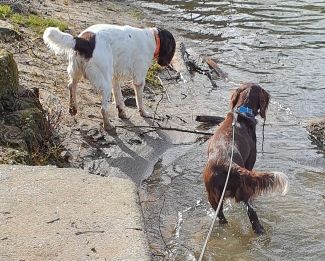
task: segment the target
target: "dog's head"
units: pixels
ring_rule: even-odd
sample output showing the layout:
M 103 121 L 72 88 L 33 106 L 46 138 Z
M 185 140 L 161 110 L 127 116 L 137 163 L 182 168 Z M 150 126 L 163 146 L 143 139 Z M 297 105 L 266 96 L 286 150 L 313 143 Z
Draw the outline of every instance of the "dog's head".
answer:
M 175 52 L 176 44 L 175 40 L 173 36 L 169 31 L 158 28 L 157 27 L 158 33 L 158 35 L 160 39 L 160 50 L 158 60 L 158 64 L 162 66 L 167 66 L 171 61 L 173 57 Z
M 246 106 L 252 109 L 255 115 L 255 116 L 259 114 L 262 118 L 266 119 L 266 112 L 269 104 L 270 96 L 268 92 L 262 88 L 257 84 L 251 83 L 244 83 L 246 84 L 242 84 L 239 88 L 234 91 L 231 97 L 231 108 L 232 110 L 242 105 Z

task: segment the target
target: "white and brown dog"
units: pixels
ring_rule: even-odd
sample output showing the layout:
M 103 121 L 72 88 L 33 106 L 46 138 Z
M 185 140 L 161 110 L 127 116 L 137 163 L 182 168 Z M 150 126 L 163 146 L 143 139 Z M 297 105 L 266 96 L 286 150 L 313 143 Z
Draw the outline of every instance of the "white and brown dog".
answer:
M 169 31 L 156 28 L 148 28 L 142 29 L 129 26 L 122 26 L 106 24 L 98 24 L 90 27 L 80 33 L 78 37 L 74 37 L 70 34 L 62 32 L 57 28 L 50 27 L 46 29 L 43 35 L 44 42 L 57 54 L 66 54 L 69 60 L 69 64 L 67 69 L 69 77 L 70 104 L 69 109 L 70 114 L 74 116 L 77 112 L 76 91 L 78 81 L 83 76 L 91 82 L 102 95 L 102 105 L 101 112 L 103 116 L 105 130 L 110 130 L 114 127 L 109 123 L 108 116 L 108 106 L 112 90 L 118 113 L 119 118 L 126 118 L 125 108 L 121 91 L 121 84 L 125 81 L 132 80 L 136 96 L 137 107 L 141 116 L 145 117 L 147 114 L 144 109 L 142 97 L 146 74 L 151 64 L 153 59 L 157 59 L 158 64 L 162 66 L 168 65 L 174 56 L 176 44 L 173 36 Z

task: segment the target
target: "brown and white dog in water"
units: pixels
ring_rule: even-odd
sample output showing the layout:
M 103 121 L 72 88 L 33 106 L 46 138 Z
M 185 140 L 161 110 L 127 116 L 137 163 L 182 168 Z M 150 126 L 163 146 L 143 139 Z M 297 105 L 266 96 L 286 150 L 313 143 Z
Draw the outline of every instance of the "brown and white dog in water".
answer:
M 249 203 L 251 199 L 264 193 L 276 191 L 281 191 L 283 195 L 287 192 L 288 182 L 286 175 L 280 172 L 260 172 L 253 170 L 256 159 L 256 126 L 257 122 L 255 118 L 258 114 L 265 120 L 270 97 L 269 93 L 256 84 L 249 83 L 241 85 L 232 95 L 230 104 L 232 111 L 228 113 L 225 119 L 209 141 L 208 152 L 208 160 L 204 170 L 204 180 L 210 204 L 216 210 L 224 187 L 230 163 L 230 159 L 232 148 L 232 126 L 235 116 L 234 135 L 234 151 L 229 178 L 225 194 L 225 198 L 234 198 L 238 202 L 244 202 L 247 207 L 247 212 L 254 231 L 258 234 L 263 234 L 265 231 L 259 221 L 256 213 Z M 217 215 L 221 225 L 227 222 L 223 212 L 223 202 Z
M 70 106 L 69 111 L 71 115 L 77 114 L 77 103 L 76 94 L 77 84 L 82 76 L 88 79 L 93 86 L 102 94 L 102 106 L 101 111 L 104 122 L 104 128 L 111 131 L 113 128 L 109 122 L 108 113 L 108 106 L 112 90 L 118 113 L 119 118 L 126 118 L 125 108 L 121 91 L 121 86 L 124 82 L 132 80 L 135 92 L 138 110 L 141 116 L 146 117 L 147 115 L 144 109 L 142 97 L 146 74 L 153 59 L 156 59 L 159 65 L 164 66 L 168 65 L 171 61 L 174 55 L 176 45 L 174 37 L 169 31 L 158 28 L 146 28 L 142 29 L 129 26 L 123 26 L 107 24 L 98 24 L 89 27 L 74 38 L 71 34 L 62 32 L 57 28 L 50 27 L 46 29 L 43 35 L 44 42 L 57 54 L 66 54 L 69 61 L 68 69 L 70 98 Z

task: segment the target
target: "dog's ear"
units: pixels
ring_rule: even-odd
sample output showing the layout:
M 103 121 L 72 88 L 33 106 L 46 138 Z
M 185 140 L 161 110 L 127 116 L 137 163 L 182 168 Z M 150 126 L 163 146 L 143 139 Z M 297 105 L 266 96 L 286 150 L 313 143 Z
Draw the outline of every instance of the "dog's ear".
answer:
M 174 38 L 172 34 L 168 31 L 157 28 L 158 29 L 158 33 L 160 40 L 160 50 L 158 60 L 158 64 L 162 66 L 167 66 L 171 61 L 174 55 L 176 47 L 176 43 Z
M 237 105 L 241 92 L 245 90 L 247 87 L 244 85 L 242 85 L 242 86 L 238 88 L 232 93 L 230 101 L 231 110 L 233 110 L 236 105 Z
M 241 90 L 237 89 L 232 93 L 230 101 L 231 110 L 233 110 L 237 103 L 239 98 L 240 91 Z
M 259 100 L 259 113 L 261 117 L 265 119 L 266 117 L 266 112 L 269 104 L 270 98 L 270 94 L 265 90 L 261 88 L 260 87 Z

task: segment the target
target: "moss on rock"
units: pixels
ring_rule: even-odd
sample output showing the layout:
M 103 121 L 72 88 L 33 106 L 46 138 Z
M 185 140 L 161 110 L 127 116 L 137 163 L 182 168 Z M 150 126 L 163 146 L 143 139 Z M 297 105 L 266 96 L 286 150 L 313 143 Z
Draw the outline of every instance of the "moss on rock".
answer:
M 0 49 L 0 98 L 4 96 L 4 95 L 16 93 L 19 89 L 19 85 L 18 70 L 16 63 L 13 58 L 12 54 L 2 49 Z
M 18 82 L 18 72 L 17 67 L 12 54 L 2 50 L 0 52 L 0 140 L 0 163 L 46 164 L 50 161 L 53 162 L 51 158 L 57 157 L 56 152 L 60 153 L 59 149 L 54 150 L 50 147 L 54 145 L 51 139 L 51 130 L 49 122 L 46 117 L 46 114 L 42 107 L 37 96 L 34 91 L 20 88 Z M 61 159 L 55 158 L 56 161 Z
M 30 156 L 28 152 L 24 150 L 15 149 L 10 147 L 1 147 L 0 145 L 0 164 L 25 164 L 30 165 L 32 162 Z

